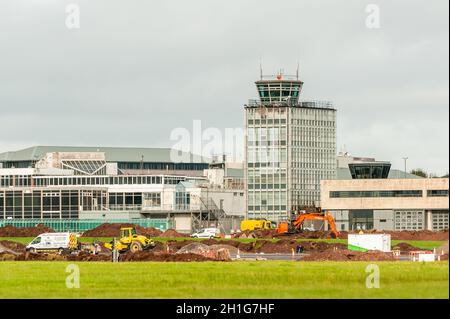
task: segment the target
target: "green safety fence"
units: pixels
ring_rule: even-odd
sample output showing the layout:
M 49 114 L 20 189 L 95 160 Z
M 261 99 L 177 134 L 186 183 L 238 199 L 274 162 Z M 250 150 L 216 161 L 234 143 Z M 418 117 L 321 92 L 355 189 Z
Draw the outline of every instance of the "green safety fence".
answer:
M 27 227 L 34 227 L 39 224 L 42 224 L 53 229 L 58 232 L 70 231 L 71 232 L 83 232 L 94 228 L 105 223 L 129 223 L 145 227 L 153 227 L 164 231 L 171 227 L 170 223 L 168 219 L 88 219 L 84 220 L 74 219 L 0 219 L 0 228 L 9 225 L 20 228 Z

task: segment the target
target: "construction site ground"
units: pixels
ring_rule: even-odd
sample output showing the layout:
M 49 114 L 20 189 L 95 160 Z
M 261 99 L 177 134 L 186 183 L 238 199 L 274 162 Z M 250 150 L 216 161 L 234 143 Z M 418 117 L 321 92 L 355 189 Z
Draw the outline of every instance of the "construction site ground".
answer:
M 130 253 L 121 254 L 120 261 L 201 261 L 216 260 L 215 255 L 209 256 L 201 252 L 191 250 L 181 251 L 185 247 L 193 246 L 197 251 L 200 245 L 206 250 L 212 248 L 216 251 L 221 248 L 229 251 L 229 258 L 223 258 L 219 261 L 243 259 L 266 260 L 329 261 L 386 261 L 405 260 L 411 250 L 432 250 L 447 246 L 446 251 L 441 252 L 443 260 L 448 259 L 448 242 L 442 241 L 415 241 L 397 240 L 392 243 L 393 249 L 398 249 L 401 253 L 400 259 L 395 257 L 391 253 L 375 252 L 357 252 L 348 250 L 346 240 L 340 239 L 300 239 L 296 238 L 270 239 L 202 239 L 178 238 L 165 238 L 161 240 L 155 237 L 156 247 L 150 251 L 144 251 L 133 257 Z M 94 256 L 87 253 L 81 253 L 77 255 L 63 256 L 52 253 L 40 253 L 34 254 L 25 252 L 25 245 L 33 239 L 26 237 L 10 237 L 8 238 L 0 238 L 0 261 L 13 260 L 21 261 L 40 260 L 63 261 L 67 260 L 76 261 L 111 261 L 111 252 L 103 247 L 103 243 L 108 242 L 111 238 L 79 238 L 83 242 L 95 242 L 100 243 L 102 250 L 100 254 Z M 303 249 L 303 253 L 298 255 L 297 250 L 299 244 Z
M 84 252 L 67 255 L 60 255 L 53 253 L 30 253 L 25 251 L 25 246 L 41 231 L 52 232 L 43 225 L 27 228 L 16 228 L 9 225 L 0 229 L 0 243 L 0 261 L 31 261 L 35 260 L 66 261 L 111 261 L 111 252 L 104 247 L 104 243 L 112 241 L 112 236 L 120 234 L 120 227 L 135 227 L 138 233 L 152 238 L 157 246 L 149 251 L 143 251 L 136 254 L 126 253 L 120 254 L 119 261 L 232 261 L 241 259 L 268 260 L 332 261 L 393 261 L 404 260 L 410 251 L 438 249 L 440 257 L 444 260 L 448 259 L 448 231 L 435 232 L 425 231 L 412 231 L 390 232 L 392 239 L 392 249 L 400 252 L 400 258 L 392 254 L 378 251 L 360 252 L 347 250 L 347 233 L 341 233 L 340 239 L 333 239 L 330 231 L 303 232 L 289 235 L 279 235 L 273 230 L 263 230 L 240 233 L 238 238 L 228 239 L 195 239 L 171 229 L 164 231 L 153 228 L 145 228 L 130 224 L 103 224 L 82 234 L 78 239 L 84 243 L 97 242 L 102 248 L 100 254 L 94 255 Z
M 119 263 L 111 263 L 111 252 L 102 245 L 110 241 L 120 228 L 116 225 L 102 226 L 78 238 L 83 243 L 100 243 L 101 250 L 99 254 L 93 255 L 85 251 L 73 254 L 43 253 L 25 253 L 25 247 L 36 235 L 37 229 L 0 229 L 0 298 L 449 298 L 448 232 L 430 233 L 413 232 L 392 234 L 392 248 L 401 251 L 400 259 L 391 253 L 375 251 L 364 252 L 348 251 L 346 238 L 331 239 L 328 232 L 303 233 L 291 236 L 275 236 L 270 232 L 243 233 L 241 238 L 227 239 L 194 239 L 173 230 L 163 232 L 150 229 L 138 229 L 138 233 L 144 233 L 155 241 L 156 247 L 149 251 L 120 253 Z M 442 261 L 427 263 L 406 261 L 410 251 L 437 249 Z M 381 289 L 366 289 L 367 267 L 379 267 Z M 80 270 L 80 289 L 68 289 L 65 282 L 73 266 Z M 292 255 L 300 244 L 304 253 Z M 52 231 L 40 226 L 38 230 Z

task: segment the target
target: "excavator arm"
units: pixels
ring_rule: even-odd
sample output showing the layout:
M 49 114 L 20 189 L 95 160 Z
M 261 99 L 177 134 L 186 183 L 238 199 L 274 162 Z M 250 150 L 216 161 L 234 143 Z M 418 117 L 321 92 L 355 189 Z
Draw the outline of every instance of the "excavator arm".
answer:
M 293 223 L 293 227 L 298 231 L 300 230 L 303 224 L 306 220 L 318 220 L 327 221 L 332 231 L 336 238 L 340 237 L 339 236 L 333 216 L 328 212 L 324 213 L 308 213 L 299 215 L 299 216 Z

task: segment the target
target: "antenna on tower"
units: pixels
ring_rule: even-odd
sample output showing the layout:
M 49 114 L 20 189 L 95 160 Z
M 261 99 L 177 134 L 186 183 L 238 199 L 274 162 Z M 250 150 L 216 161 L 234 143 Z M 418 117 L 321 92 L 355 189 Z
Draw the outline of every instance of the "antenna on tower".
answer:
M 297 60 L 297 64 L 296 75 L 297 80 L 299 80 L 299 60 Z
M 262 61 L 262 57 L 260 57 L 260 80 L 263 80 L 263 70 Z

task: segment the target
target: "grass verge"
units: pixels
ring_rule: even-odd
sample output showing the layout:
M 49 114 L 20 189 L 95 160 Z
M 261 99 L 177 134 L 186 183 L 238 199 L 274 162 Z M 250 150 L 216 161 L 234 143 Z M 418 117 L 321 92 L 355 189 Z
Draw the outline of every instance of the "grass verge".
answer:
M 371 262 L 379 266 L 380 276 L 380 288 L 366 289 L 368 262 L 314 262 L 266 261 L 264 262 L 224 262 L 176 263 L 146 262 L 124 263 L 114 264 L 110 263 L 78 262 L 80 277 L 80 288 L 68 289 L 66 283 L 68 262 L 0 262 L 0 299 L 7 298 L 444 298 L 449 299 L 449 262 L 422 263 L 402 262 Z

